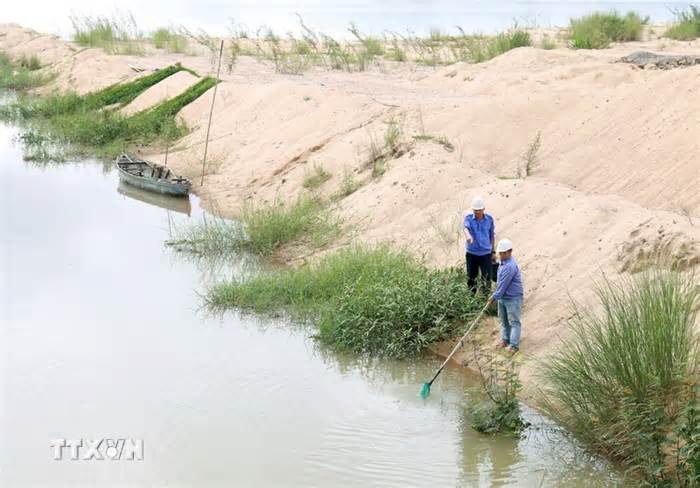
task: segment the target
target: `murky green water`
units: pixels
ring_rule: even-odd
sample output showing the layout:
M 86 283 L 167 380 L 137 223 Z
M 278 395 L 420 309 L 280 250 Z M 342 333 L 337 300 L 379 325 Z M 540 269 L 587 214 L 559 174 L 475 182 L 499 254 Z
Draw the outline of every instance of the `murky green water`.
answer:
M 472 431 L 463 407 L 471 401 L 463 392 L 474 381 L 456 369 L 445 371 L 426 402 L 417 396 L 421 384 L 437 366 L 436 358 L 412 362 L 363 361 L 322 351 L 309 337 L 312 332 L 284 323 L 272 323 L 232 314 L 213 318 L 202 311 L 198 293 L 213 279 L 239 272 L 238 265 L 214 267 L 182 258 L 163 246 L 170 226 L 202 216 L 194 197 L 191 208 L 181 203 L 169 211 L 170 202 L 118 185 L 117 173 L 98 162 L 35 165 L 21 161 L 20 151 L 10 143 L 14 130 L 0 126 L 0 173 L 2 180 L 0 304 L 0 486 L 75 487 L 110 486 L 230 487 L 455 486 L 596 486 L 613 484 L 619 475 L 575 449 L 539 417 L 528 410 L 528 419 L 536 425 L 520 440 L 484 437 Z M 142 439 L 144 460 L 54 460 L 53 439 Z

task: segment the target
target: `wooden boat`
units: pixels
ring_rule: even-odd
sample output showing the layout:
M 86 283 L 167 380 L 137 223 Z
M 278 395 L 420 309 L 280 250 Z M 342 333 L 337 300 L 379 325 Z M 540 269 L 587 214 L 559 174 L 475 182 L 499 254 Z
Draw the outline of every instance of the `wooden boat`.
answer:
M 155 163 L 131 157 L 125 153 L 117 157 L 116 162 L 119 172 L 120 179 L 126 183 L 142 189 L 168 195 L 177 196 L 187 196 L 191 187 L 191 182 L 187 179 L 174 174 L 166 167 Z
M 130 199 L 133 199 L 150 205 L 191 216 L 191 203 L 189 198 L 178 197 L 157 193 L 139 188 L 129 184 L 120 179 L 117 189 L 118 193 Z

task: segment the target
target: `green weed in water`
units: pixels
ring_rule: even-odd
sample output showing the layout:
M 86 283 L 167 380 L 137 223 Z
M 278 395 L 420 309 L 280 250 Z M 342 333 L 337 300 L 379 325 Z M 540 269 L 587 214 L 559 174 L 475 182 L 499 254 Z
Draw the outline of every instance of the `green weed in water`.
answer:
M 280 201 L 264 205 L 247 205 L 241 213 L 240 222 L 217 219 L 178 228 L 174 231 L 169 243 L 200 254 L 219 254 L 243 250 L 259 255 L 268 256 L 288 245 L 306 246 L 314 248 L 321 247 L 337 237 L 340 232 L 340 223 L 319 199 L 301 196 L 294 204 L 286 205 Z
M 298 318 L 313 321 L 319 328 L 319 337 L 323 342 L 343 350 L 401 358 L 416 354 L 426 346 L 442 338 L 452 336 L 463 323 L 478 312 L 479 305 L 468 290 L 462 269 L 432 270 L 426 267 L 404 252 L 381 247 L 354 246 L 323 257 L 299 268 L 264 273 L 246 280 L 219 284 L 207 292 L 207 303 L 214 308 L 236 307 L 264 313 L 287 312 Z

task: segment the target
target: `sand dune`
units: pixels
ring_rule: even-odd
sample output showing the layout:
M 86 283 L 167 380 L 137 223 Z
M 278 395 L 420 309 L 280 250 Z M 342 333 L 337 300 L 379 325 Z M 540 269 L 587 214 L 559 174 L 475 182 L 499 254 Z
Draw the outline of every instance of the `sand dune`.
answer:
M 364 183 L 358 191 L 338 201 L 338 210 L 354 230 L 344 240 L 385 241 L 408 247 L 437 266 L 463 263 L 460 223 L 472 195 L 481 194 L 497 223 L 497 236 L 513 239 L 527 289 L 523 334 L 523 372 L 527 383 L 536 368 L 536 359 L 557 347 L 557 335 L 566 333 L 565 320 L 570 314 L 570 298 L 591 299 L 594 280 L 604 272 L 612 277 L 643 268 L 648 254 L 660 251 L 688 269 L 700 262 L 700 66 L 661 71 L 613 62 L 620 57 L 641 49 L 677 54 L 700 53 L 700 44 L 657 40 L 619 45 L 604 51 L 517 49 L 481 65 L 458 64 L 437 69 L 387 63 L 362 74 L 315 70 L 302 76 L 276 75 L 270 65 L 244 56 L 220 86 L 214 112 L 208 163 L 203 186 L 199 185 L 205 128 L 211 99 L 211 91 L 182 110 L 180 116 L 194 130 L 171 150 L 169 161 L 179 171 L 194 178 L 195 189 L 207 206 L 234 217 L 243 202 L 294 198 L 303 191 L 302 180 L 315 163 L 321 165 L 334 176 L 318 191 L 326 197 L 338 192 L 345 174 Z M 107 55 L 98 50 L 82 50 L 51 36 L 42 36 L 14 25 L 1 25 L 0 48 L 13 54 L 36 53 L 60 74 L 53 87 L 85 92 L 137 75 L 128 65 L 157 68 L 177 60 L 201 73 L 211 72 L 209 58 L 159 54 L 140 58 Z M 401 126 L 405 155 L 387 162 L 386 173 L 375 179 L 366 165 L 373 140 L 382 145 L 384 132 L 391 121 Z M 146 107 L 193 84 L 189 74 L 156 85 L 134 101 L 128 110 Z M 523 155 L 539 131 L 542 143 L 538 165 L 530 177 L 515 178 L 523 164 Z M 412 138 L 421 134 L 445 137 L 452 146 Z

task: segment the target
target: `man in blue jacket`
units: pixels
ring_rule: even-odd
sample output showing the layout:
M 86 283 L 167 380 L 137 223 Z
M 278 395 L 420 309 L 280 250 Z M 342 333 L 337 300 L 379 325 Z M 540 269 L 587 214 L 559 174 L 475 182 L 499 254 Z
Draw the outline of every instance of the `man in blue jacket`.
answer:
M 498 271 L 496 290 L 489 300 L 489 306 L 494 300 L 498 300 L 498 313 L 501 323 L 501 347 L 507 348 L 512 352 L 517 352 L 519 348 L 521 329 L 521 323 L 520 318 L 523 299 L 523 286 L 520 271 L 516 261 L 512 256 L 512 242 L 507 239 L 501 239 L 496 249 L 499 255 L 500 263 Z
M 492 255 L 494 248 L 495 223 L 491 215 L 485 213 L 485 206 L 483 200 L 479 197 L 475 197 L 472 202 L 472 214 L 467 214 L 464 219 L 464 231 L 466 242 L 466 265 L 468 280 L 468 285 L 472 291 L 476 291 L 477 278 L 480 272 L 482 281 L 485 290 L 489 291 L 492 271 Z

